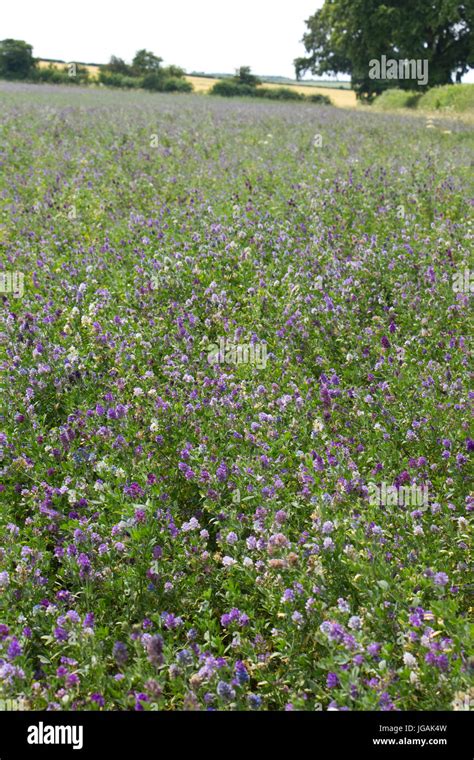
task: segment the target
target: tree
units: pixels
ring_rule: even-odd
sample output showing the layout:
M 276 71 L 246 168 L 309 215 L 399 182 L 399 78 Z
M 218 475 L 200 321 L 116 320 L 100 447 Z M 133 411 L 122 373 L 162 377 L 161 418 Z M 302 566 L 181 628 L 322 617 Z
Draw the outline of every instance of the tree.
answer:
M 384 56 L 388 59 L 401 60 L 426 60 L 428 64 L 428 86 L 452 83 L 453 72 L 458 80 L 474 63 L 473 27 L 474 23 L 474 0 L 383 0 L 325 0 L 323 7 L 305 22 L 308 30 L 302 38 L 308 56 L 294 60 L 297 79 L 307 70 L 316 75 L 345 73 L 350 75 L 358 97 L 370 99 L 388 87 L 399 87 L 403 89 L 420 89 L 424 86 L 415 79 L 372 79 L 369 75 L 370 61 Z
M 132 63 L 132 69 L 134 74 L 138 76 L 144 76 L 148 74 L 157 74 L 160 70 L 160 66 L 163 59 L 144 49 L 141 49 L 136 53 Z
M 7 39 L 0 42 L 0 76 L 13 79 L 22 79 L 26 78 L 33 73 L 35 66 L 35 62 L 32 53 L 33 49 L 32 46 L 21 40 Z
M 114 74 L 130 75 L 131 71 L 131 67 L 121 58 L 112 55 L 108 64 L 103 68 L 107 71 Z
M 235 75 L 233 79 L 239 84 L 254 86 L 261 84 L 261 80 L 256 76 L 251 73 L 251 67 L 247 66 L 240 66 L 236 71 Z

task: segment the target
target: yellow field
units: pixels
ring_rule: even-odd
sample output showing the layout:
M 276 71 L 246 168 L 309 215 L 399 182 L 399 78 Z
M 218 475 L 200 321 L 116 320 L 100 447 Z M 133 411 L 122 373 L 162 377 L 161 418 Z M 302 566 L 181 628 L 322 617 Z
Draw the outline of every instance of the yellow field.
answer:
M 323 87 L 318 87 L 301 84 L 295 85 L 283 85 L 271 83 L 265 83 L 263 86 L 270 88 L 289 87 L 305 95 L 318 94 L 322 94 L 329 97 L 333 105 L 345 108 L 351 108 L 356 107 L 356 99 L 355 94 L 352 90 Z M 186 76 L 186 79 L 193 84 L 195 93 L 204 93 L 208 92 L 218 79 L 195 76 Z M 37 64 L 42 68 L 52 65 L 56 68 L 63 69 L 69 64 L 51 63 L 41 60 Z M 83 67 L 88 70 L 92 78 L 97 78 L 99 70 L 99 66 L 90 65 Z
M 46 68 L 51 64 L 54 68 L 63 69 L 67 69 L 68 63 L 63 64 L 61 63 L 53 63 L 43 60 L 39 60 L 37 65 L 41 68 Z M 91 77 L 97 77 L 99 70 L 99 66 L 89 65 L 85 66 L 80 64 L 82 68 L 87 69 Z
M 354 91 L 324 87 L 318 87 L 306 85 L 285 85 L 270 83 L 265 83 L 263 86 L 270 88 L 288 87 L 296 90 L 296 91 L 306 95 L 319 94 L 327 95 L 335 106 L 347 108 L 351 108 L 356 106 L 356 97 Z M 186 76 L 187 80 L 192 83 L 196 92 L 201 93 L 207 92 L 213 85 L 218 80 L 206 77 Z

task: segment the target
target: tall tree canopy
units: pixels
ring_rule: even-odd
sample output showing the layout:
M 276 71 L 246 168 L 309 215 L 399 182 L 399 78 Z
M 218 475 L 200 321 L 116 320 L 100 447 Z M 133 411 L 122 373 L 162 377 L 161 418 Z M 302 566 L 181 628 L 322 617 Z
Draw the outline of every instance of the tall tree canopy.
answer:
M 112 55 L 108 64 L 104 68 L 109 72 L 117 74 L 130 75 L 131 71 L 131 67 L 121 58 L 114 55 Z
M 161 64 L 163 60 L 162 58 L 155 55 L 152 52 L 145 49 L 140 49 L 135 55 L 132 64 L 132 68 L 135 74 L 139 76 L 150 74 L 156 74 L 159 72 Z
M 317 75 L 345 73 L 351 75 L 353 86 L 359 97 L 370 98 L 389 87 L 416 89 L 422 86 L 412 79 L 386 80 L 369 78 L 369 61 L 385 55 L 389 59 L 419 59 L 428 61 L 428 86 L 452 83 L 454 74 L 457 81 L 474 63 L 474 0 L 325 0 L 323 7 L 305 22 L 308 28 L 302 39 L 308 56 L 294 60 L 297 78 L 307 71 Z
M 35 66 L 35 62 L 32 53 L 33 47 L 22 40 L 6 39 L 0 42 L 0 76 L 7 78 L 26 78 L 33 70 Z
M 251 66 L 240 66 L 235 73 L 234 80 L 239 84 L 244 84 L 252 86 L 256 86 L 261 83 L 261 80 L 256 76 L 251 73 Z

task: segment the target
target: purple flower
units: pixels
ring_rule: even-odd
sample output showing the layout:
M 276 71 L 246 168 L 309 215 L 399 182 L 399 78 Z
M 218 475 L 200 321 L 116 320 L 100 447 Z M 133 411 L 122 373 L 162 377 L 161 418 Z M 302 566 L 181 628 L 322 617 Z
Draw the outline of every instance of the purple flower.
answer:
M 443 587 L 444 586 L 449 582 L 449 579 L 447 574 L 443 572 L 439 572 L 434 575 L 434 576 L 433 580 L 435 584 L 435 585 Z
M 217 693 L 220 698 L 227 702 L 232 701 L 235 697 L 235 690 L 231 686 L 231 685 L 221 680 L 218 682 L 217 689 Z
M 249 675 L 245 666 L 243 662 L 239 660 L 235 665 L 235 671 L 237 679 L 240 685 L 242 685 L 248 681 L 249 681 Z
M 7 655 L 10 660 L 22 655 L 22 648 L 16 637 L 13 637 L 10 642 L 7 651 Z
M 143 495 L 144 491 L 138 483 L 133 482 L 123 487 L 125 488 L 123 490 L 127 496 L 129 496 L 133 498 L 137 498 Z
M 112 652 L 114 659 L 118 666 L 122 666 L 127 662 L 128 658 L 128 651 L 126 645 L 120 641 L 115 641 Z
M 157 667 L 163 664 L 163 638 L 159 635 L 154 635 L 149 638 L 146 645 L 148 657 L 150 663 Z

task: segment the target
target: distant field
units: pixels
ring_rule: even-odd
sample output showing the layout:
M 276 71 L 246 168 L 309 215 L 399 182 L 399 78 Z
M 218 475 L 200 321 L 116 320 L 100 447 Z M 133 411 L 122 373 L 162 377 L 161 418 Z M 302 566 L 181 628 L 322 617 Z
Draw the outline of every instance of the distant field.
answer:
M 269 83 L 265 82 L 265 87 L 271 88 L 290 87 L 303 94 L 308 95 L 313 95 L 318 93 L 329 96 L 333 105 L 346 108 L 352 108 L 356 106 L 356 99 L 355 94 L 352 90 L 332 88 L 325 85 L 320 87 L 309 84 L 305 85 L 301 84 L 295 85 L 287 83 L 283 84 L 277 83 Z M 219 79 L 199 76 L 186 76 L 186 79 L 193 84 L 195 92 L 200 93 L 207 93 Z M 87 65 L 79 64 L 87 69 L 92 77 L 97 77 L 100 67 L 96 65 Z M 67 67 L 66 63 L 53 62 L 53 66 L 60 69 Z M 49 66 L 51 62 L 41 60 L 38 64 L 41 68 Z
M 303 94 L 310 95 L 319 93 L 330 97 L 331 101 L 335 106 L 351 108 L 356 106 L 356 99 L 354 91 L 332 88 L 325 86 L 319 87 L 312 85 L 300 85 L 269 83 L 265 82 L 265 87 L 271 88 L 290 87 Z M 207 92 L 218 80 L 206 77 L 187 76 L 186 79 L 192 83 L 196 92 L 201 93 Z
M 51 61 L 39 60 L 37 65 L 41 68 L 46 68 L 51 65 L 55 68 L 59 69 L 63 69 L 68 67 L 69 63 L 53 62 Z M 79 65 L 83 68 L 87 69 L 91 76 L 95 77 L 98 75 L 100 68 L 98 65 L 87 65 L 80 63 Z

